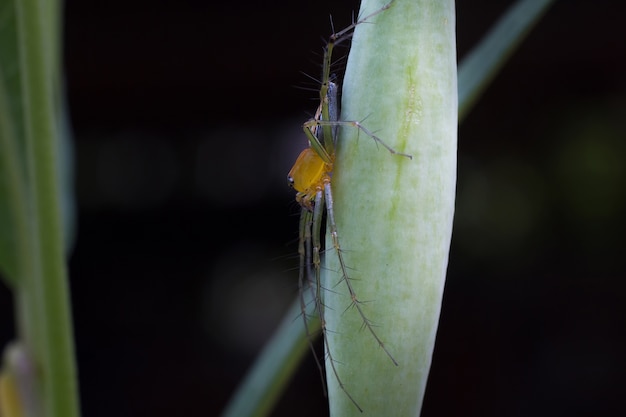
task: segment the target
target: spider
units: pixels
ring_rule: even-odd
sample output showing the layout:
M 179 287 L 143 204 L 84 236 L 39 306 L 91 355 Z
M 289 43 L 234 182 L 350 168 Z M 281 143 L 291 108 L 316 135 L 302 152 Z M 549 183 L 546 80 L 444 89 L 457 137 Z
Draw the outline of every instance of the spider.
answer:
M 303 292 L 310 289 L 321 325 L 328 363 L 339 386 L 358 409 L 363 410 L 346 389 L 339 376 L 332 353 L 332 348 L 328 342 L 322 293 L 321 275 L 322 231 L 324 212 L 334 251 L 338 259 L 340 267 L 341 281 L 345 282 L 353 306 L 361 317 L 363 324 L 396 366 L 398 364 L 374 330 L 372 323 L 368 320 L 351 281 L 343 255 L 333 207 L 332 175 L 335 162 L 335 150 L 339 126 L 351 126 L 364 133 L 391 153 L 412 159 L 411 155 L 397 152 L 357 121 L 343 121 L 339 120 L 338 95 L 339 86 L 330 74 L 332 50 L 338 43 L 350 38 L 355 27 L 391 6 L 393 0 L 381 9 L 353 23 L 342 31 L 332 34 L 324 50 L 323 66 L 320 93 L 320 103 L 313 118 L 302 124 L 310 146 L 302 151 L 288 174 L 289 185 L 296 190 L 296 200 L 301 206 L 298 249 L 300 260 L 299 273 L 300 301 L 306 332 L 310 337 L 306 302 Z M 321 365 L 311 345 L 316 362 L 321 370 Z

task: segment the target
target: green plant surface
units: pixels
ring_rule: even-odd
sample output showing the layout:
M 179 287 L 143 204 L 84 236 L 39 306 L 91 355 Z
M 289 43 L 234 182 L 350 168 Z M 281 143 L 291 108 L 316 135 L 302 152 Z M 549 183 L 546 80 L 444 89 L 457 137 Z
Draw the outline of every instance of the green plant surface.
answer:
M 372 23 L 356 27 L 343 85 L 342 120 L 358 120 L 369 114 L 364 122 L 399 151 L 414 155 L 412 160 L 390 154 L 353 130 L 343 128 L 333 180 L 336 206 L 335 210 L 346 263 L 352 270 L 352 281 L 364 312 L 397 362 L 397 366 L 386 356 L 370 333 L 364 330 L 362 321 L 345 290 L 332 252 L 327 253 L 324 288 L 334 289 L 324 293 L 329 344 L 338 363 L 337 368 L 346 389 L 366 413 L 377 416 L 386 415 L 392 406 L 394 416 L 414 416 L 419 414 L 429 371 L 443 294 L 452 229 L 456 178 L 457 108 L 455 14 L 453 1 L 427 1 L 396 0 L 389 9 L 376 17 Z M 337 380 L 327 371 L 331 416 L 349 416 L 361 414 L 337 385 Z M 366 14 L 383 6 L 384 1 L 363 1 L 360 12 Z M 333 246 L 327 238 L 326 248 Z
M 61 192 L 59 175 L 60 121 L 60 3 L 53 0 L 2 0 L 0 4 L 0 32 L 3 36 L 0 65 L 0 162 L 0 225 L 4 226 L 0 246 L 0 273 L 14 291 L 18 332 L 17 337 L 22 359 L 39 372 L 29 373 L 15 372 L 16 364 L 5 363 L 3 372 L 13 372 L 20 387 L 31 386 L 33 395 L 26 395 L 23 389 L 19 395 L 28 416 L 71 417 L 79 415 L 79 410 L 68 283 L 60 205 Z
M 26 168 L 25 154 L 23 136 L 23 121 L 20 90 L 21 86 L 17 48 L 17 36 L 14 1 L 1 1 L 0 6 L 0 40 L 0 150 L 0 220 L 0 271 L 7 284 L 14 285 L 21 269 L 28 268 L 28 232 Z

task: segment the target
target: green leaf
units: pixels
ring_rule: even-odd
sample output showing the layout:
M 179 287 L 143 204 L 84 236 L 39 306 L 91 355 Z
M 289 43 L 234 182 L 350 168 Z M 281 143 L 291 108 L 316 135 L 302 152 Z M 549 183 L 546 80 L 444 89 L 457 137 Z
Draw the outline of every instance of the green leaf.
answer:
M 71 316 L 66 264 L 60 206 L 61 182 L 59 178 L 61 158 L 60 121 L 63 117 L 60 96 L 60 24 L 60 4 L 55 0 L 0 0 L 0 272 L 13 289 L 18 327 L 19 344 L 32 360 L 37 370 L 32 376 L 30 400 L 26 400 L 25 392 L 20 392 L 20 398 L 29 403 L 24 405 L 30 417 L 76 417 L 79 412 L 73 348 Z
M 221 417 L 237 417 L 252 416 L 259 417 L 268 415 L 284 390 L 305 354 L 310 354 L 309 343 L 302 320 L 298 317 L 301 313 L 300 300 L 296 300 L 289 309 L 278 329 L 240 385 Z M 311 319 L 309 323 L 311 333 L 318 333 L 320 328 L 319 320 Z M 311 315 L 314 304 L 310 298 L 304 301 L 310 308 L 307 314 Z M 310 297 L 310 293 L 306 292 L 305 297 Z
M 478 100 L 483 92 L 495 77 L 499 71 L 533 27 L 540 19 L 554 0 L 521 0 L 514 4 L 489 32 L 477 47 L 472 50 L 464 59 L 460 66 L 458 75 L 459 87 L 459 119 L 463 120 Z
M 19 278 L 21 263 L 28 262 L 24 257 L 27 246 L 27 224 L 28 196 L 23 135 L 23 118 L 21 94 L 21 82 L 17 41 L 14 1 L 1 1 L 0 6 L 0 276 L 13 286 Z

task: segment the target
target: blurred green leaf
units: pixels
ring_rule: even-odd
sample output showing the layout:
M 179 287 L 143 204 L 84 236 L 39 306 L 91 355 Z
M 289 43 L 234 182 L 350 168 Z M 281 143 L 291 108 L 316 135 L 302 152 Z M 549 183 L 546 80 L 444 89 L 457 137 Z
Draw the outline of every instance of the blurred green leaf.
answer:
M 1 0 L 0 5 L 0 274 L 9 283 L 14 285 L 18 279 L 20 258 L 24 253 L 27 237 L 26 206 L 27 196 L 26 167 L 24 151 L 21 87 L 14 2 L 10 0 Z
M 463 60 L 459 66 L 458 75 L 459 121 L 461 122 L 476 103 L 484 91 L 533 27 L 537 23 L 554 0 L 520 0 L 511 7 L 507 11 L 481 41 Z
M 56 0 L 0 0 L 0 275 L 12 286 L 15 300 L 19 343 L 23 345 L 38 366 L 32 384 L 38 388 L 30 404 L 40 404 L 29 416 L 65 417 L 78 416 L 79 411 L 75 371 L 70 302 L 67 279 L 67 268 L 63 247 L 69 236 L 67 231 L 63 232 L 61 217 L 61 194 L 70 195 L 61 185 L 61 165 L 67 163 L 62 156 L 70 153 L 62 150 L 63 110 L 60 89 L 60 3 Z M 20 391 L 20 400 L 27 401 L 23 391 Z

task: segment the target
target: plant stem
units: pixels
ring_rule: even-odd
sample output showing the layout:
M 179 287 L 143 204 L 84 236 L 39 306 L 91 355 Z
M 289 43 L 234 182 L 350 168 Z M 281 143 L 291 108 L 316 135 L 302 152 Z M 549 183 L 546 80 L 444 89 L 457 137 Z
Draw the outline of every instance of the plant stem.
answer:
M 59 205 L 58 157 L 56 153 L 59 128 L 57 121 L 59 58 L 54 55 L 58 52 L 58 1 L 22 0 L 16 2 L 16 11 L 24 113 L 26 162 L 30 191 L 31 241 L 30 254 L 33 267 L 32 274 L 25 275 L 16 292 L 19 313 L 20 337 L 25 343 L 40 370 L 41 379 L 37 385 L 42 398 L 43 415 L 50 417 L 73 417 L 79 415 L 73 346 L 70 304 Z

